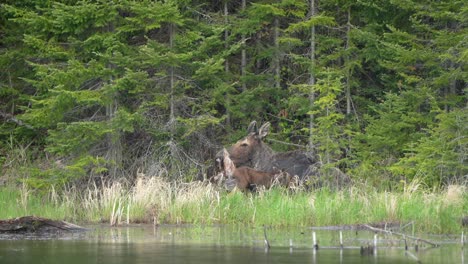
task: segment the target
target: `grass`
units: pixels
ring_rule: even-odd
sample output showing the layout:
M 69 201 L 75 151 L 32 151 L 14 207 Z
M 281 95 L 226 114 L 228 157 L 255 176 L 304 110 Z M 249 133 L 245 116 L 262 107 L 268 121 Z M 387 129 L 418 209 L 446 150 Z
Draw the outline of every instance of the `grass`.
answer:
M 416 182 L 399 192 L 378 191 L 360 184 L 338 191 L 319 189 L 312 191 L 297 191 L 293 192 L 280 188 L 275 188 L 252 195 L 239 192 L 227 192 L 215 186 L 200 182 L 185 183 L 169 182 L 159 177 L 147 177 L 141 176 L 130 189 L 119 183 L 114 183 L 100 187 L 92 186 L 83 191 L 72 188 L 59 193 L 52 189 L 48 195 L 39 195 L 24 187 L 19 188 L 4 187 L 0 188 L 0 219 L 10 218 L 27 215 L 33 215 L 82 223 L 92 223 L 103 222 L 117 224 L 146 222 L 144 223 L 177 224 L 187 223 L 199 225 L 206 224 L 226 224 L 259 226 L 266 225 L 279 227 L 290 226 L 313 226 L 346 225 L 382 222 L 399 222 L 404 223 L 413 222 L 417 232 L 438 233 L 457 233 L 461 231 L 460 219 L 467 214 L 468 198 L 465 186 L 453 185 L 439 192 L 430 192 L 423 189 Z

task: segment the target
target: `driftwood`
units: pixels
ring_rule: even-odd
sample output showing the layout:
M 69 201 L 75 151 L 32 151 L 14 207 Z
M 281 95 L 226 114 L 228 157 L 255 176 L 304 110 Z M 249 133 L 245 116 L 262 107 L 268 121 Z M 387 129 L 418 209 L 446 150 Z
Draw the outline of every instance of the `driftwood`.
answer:
M 31 216 L 25 216 L 12 219 L 4 220 L 0 220 L 0 233 L 44 233 L 62 231 L 83 231 L 87 229 L 77 225 L 63 221 L 53 220 L 39 217 Z

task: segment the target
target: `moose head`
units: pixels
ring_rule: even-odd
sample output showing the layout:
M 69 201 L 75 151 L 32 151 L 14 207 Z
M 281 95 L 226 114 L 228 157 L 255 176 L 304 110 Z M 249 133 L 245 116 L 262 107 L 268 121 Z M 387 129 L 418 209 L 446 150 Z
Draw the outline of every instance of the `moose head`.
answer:
M 237 167 L 245 166 L 252 167 L 259 167 L 258 161 L 263 160 L 267 160 L 274 153 L 265 143 L 264 145 L 263 139 L 268 135 L 270 127 L 270 123 L 268 122 L 264 124 L 258 130 L 257 126 L 256 121 L 252 121 L 248 127 L 247 132 L 247 136 L 241 139 L 229 148 L 228 152 L 231 159 Z

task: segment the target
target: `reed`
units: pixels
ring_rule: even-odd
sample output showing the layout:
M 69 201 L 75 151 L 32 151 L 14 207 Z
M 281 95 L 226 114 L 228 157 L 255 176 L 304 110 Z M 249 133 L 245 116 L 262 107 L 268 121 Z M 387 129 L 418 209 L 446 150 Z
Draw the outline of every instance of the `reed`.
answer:
M 187 223 L 199 225 L 212 224 L 226 224 L 259 226 L 263 225 L 280 227 L 289 226 L 316 226 L 347 225 L 382 222 L 414 223 L 414 232 L 447 233 L 459 233 L 462 229 L 460 222 L 468 207 L 468 197 L 465 186 L 453 185 L 439 191 L 428 191 L 415 182 L 398 192 L 379 191 L 368 187 L 364 184 L 358 184 L 338 191 L 325 188 L 306 191 L 302 190 L 292 191 L 277 187 L 267 190 L 260 189 L 256 194 L 247 194 L 237 191 L 229 192 L 208 183 L 198 182 L 185 183 L 167 181 L 159 177 L 148 177 L 140 175 L 134 185 L 129 187 L 117 182 L 90 186 L 85 191 L 72 188 L 59 192 L 53 189 L 46 195 L 40 195 L 25 187 L 18 188 L 0 187 L 0 219 L 28 215 L 34 215 L 83 223 L 96 223 L 101 222 L 117 225 L 128 223 L 182 224 Z

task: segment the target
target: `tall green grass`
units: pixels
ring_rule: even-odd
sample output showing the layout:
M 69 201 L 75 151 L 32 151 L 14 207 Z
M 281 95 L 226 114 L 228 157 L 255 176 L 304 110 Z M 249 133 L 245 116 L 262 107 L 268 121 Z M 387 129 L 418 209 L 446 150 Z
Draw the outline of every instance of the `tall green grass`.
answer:
M 274 188 L 270 190 L 261 190 L 255 194 L 245 194 L 241 192 L 227 192 L 211 184 L 199 182 L 185 183 L 169 182 L 159 177 L 147 177 L 141 176 L 132 187 L 127 187 L 117 182 L 100 187 L 92 186 L 85 191 L 72 188 L 59 193 L 52 189 L 48 195 L 39 195 L 24 187 L 17 189 L 4 187 L 0 188 L 0 218 L 4 219 L 26 215 L 34 215 L 83 223 L 94 223 L 101 222 L 119 224 L 139 222 L 161 224 L 167 223 L 176 224 L 234 224 L 258 226 L 267 225 L 280 227 L 287 226 L 314 226 L 347 225 L 382 222 L 414 223 L 415 231 L 435 233 L 457 233 L 461 231 L 460 219 L 467 214 L 468 202 L 466 186 L 452 185 L 438 192 L 430 192 L 421 188 L 416 181 L 398 192 L 379 191 L 359 184 L 337 191 L 326 189 L 303 191 L 289 191 L 282 188 Z

